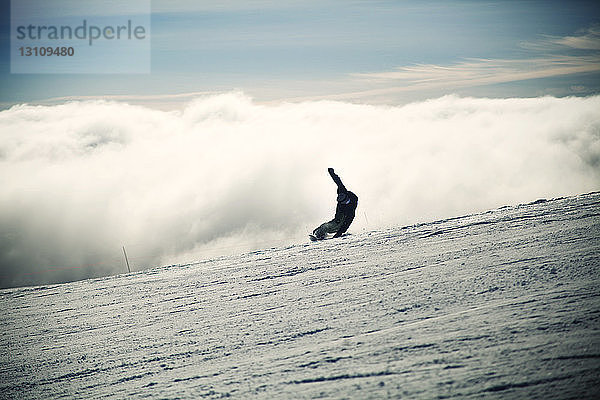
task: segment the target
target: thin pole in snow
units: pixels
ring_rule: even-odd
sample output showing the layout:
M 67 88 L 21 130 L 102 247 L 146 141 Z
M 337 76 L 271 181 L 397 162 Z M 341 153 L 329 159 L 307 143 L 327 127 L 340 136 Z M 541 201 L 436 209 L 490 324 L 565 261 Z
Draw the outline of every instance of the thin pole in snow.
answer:
M 368 227 L 369 224 L 366 212 L 364 212 L 364 216 Z
M 125 259 L 127 266 L 129 274 L 131 272 L 130 267 L 128 260 L 127 254 L 126 253 L 124 245 L 123 247 L 122 247 L 125 258 Z

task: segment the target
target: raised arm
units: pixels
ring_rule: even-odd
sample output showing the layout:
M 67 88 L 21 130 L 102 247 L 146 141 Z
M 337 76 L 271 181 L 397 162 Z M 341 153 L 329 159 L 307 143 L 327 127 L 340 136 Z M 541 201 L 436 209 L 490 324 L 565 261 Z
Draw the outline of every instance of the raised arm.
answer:
M 332 179 L 333 179 L 336 184 L 338 188 L 338 193 L 345 192 L 347 192 L 347 189 L 346 189 L 338 175 L 336 174 L 335 173 L 333 168 L 328 168 L 328 171 Z

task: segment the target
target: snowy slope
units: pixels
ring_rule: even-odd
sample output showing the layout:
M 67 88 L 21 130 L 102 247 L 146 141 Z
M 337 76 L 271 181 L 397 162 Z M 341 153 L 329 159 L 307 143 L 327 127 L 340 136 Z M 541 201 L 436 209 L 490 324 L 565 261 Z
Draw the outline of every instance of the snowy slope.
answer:
M 5 398 L 297 398 L 597 398 L 600 394 L 600 194 L 591 194 L 499 209 L 491 212 L 396 229 L 345 236 L 340 239 L 267 250 L 187 265 L 167 267 L 119 276 L 51 286 L 1 290 L 0 397 Z

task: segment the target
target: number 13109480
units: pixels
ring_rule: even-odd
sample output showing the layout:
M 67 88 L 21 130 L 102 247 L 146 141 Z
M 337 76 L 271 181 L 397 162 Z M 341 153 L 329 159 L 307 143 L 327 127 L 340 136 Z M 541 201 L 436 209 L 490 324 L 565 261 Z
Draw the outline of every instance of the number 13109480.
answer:
M 19 47 L 20 56 L 30 57 L 33 56 L 37 57 L 38 56 L 46 57 L 53 56 L 73 56 L 75 52 L 74 47 L 49 47 Z

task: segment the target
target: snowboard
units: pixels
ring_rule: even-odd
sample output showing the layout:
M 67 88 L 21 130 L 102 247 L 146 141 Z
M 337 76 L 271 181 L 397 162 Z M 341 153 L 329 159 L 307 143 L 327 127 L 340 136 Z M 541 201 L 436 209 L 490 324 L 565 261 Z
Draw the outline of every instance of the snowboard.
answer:
M 311 242 L 317 242 L 323 240 L 334 239 L 334 235 L 332 234 L 326 234 L 324 238 L 320 239 L 311 233 L 309 233 L 308 236 Z M 349 233 L 343 233 L 341 237 L 347 236 L 351 234 Z
M 321 239 L 315 236 L 315 235 L 311 233 L 308 235 L 310 240 L 314 242 L 316 241 L 320 241 L 325 240 L 332 239 L 335 237 L 331 234 L 329 234 L 325 236 L 325 237 Z M 343 237 L 351 234 L 348 233 L 345 233 L 340 237 Z

